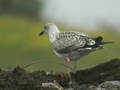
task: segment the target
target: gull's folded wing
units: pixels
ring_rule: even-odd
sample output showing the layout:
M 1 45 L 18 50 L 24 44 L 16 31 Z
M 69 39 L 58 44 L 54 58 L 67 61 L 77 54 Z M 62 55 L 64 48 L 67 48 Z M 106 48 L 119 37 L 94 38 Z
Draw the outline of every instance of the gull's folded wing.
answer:
M 85 46 L 85 45 L 89 43 L 89 37 L 86 35 L 82 33 L 78 32 L 63 32 L 59 33 L 59 34 L 56 38 L 56 40 L 52 43 L 51 43 L 54 50 L 58 52 L 59 53 L 67 53 L 71 52 L 75 50 L 83 49 Z

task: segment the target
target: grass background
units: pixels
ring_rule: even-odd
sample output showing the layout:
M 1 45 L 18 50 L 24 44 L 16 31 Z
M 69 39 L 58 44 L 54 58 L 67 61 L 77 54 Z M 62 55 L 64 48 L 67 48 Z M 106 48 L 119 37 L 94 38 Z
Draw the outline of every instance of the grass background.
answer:
M 59 64 L 57 63 L 61 63 L 65 64 L 66 62 L 60 58 L 55 55 L 52 50 L 51 46 L 49 42 L 48 36 L 46 35 L 40 37 L 39 34 L 43 29 L 43 26 L 45 22 L 38 22 L 27 20 L 29 19 L 15 17 L 7 16 L 1 16 L 0 19 L 0 67 L 3 68 L 19 66 L 23 67 L 26 64 L 28 64 L 35 61 L 35 62 L 38 61 L 40 62 L 26 69 L 31 71 L 35 70 L 58 71 L 62 72 L 67 70 L 67 69 Z M 107 61 L 113 58 L 117 58 L 120 57 L 119 52 L 120 54 L 120 38 L 119 34 L 117 34 L 108 30 L 99 30 L 91 32 L 89 32 L 85 30 L 78 28 L 77 27 L 77 31 L 79 29 L 79 31 L 84 32 L 88 34 L 93 37 L 99 36 L 103 36 L 104 37 L 104 41 L 113 41 L 116 43 L 109 45 L 105 45 L 103 50 L 96 51 L 81 59 L 78 63 L 79 64 L 78 69 L 88 68 Z M 64 31 L 67 27 L 63 27 L 65 26 L 58 25 L 61 30 Z M 71 65 L 72 66 L 74 62 L 72 62 Z

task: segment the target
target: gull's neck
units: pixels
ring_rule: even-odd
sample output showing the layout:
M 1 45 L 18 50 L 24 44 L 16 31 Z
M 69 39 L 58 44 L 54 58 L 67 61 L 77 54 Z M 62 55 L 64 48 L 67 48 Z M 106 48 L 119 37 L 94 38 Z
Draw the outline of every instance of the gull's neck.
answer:
M 51 43 L 55 41 L 56 39 L 56 35 L 60 33 L 59 29 L 56 27 L 55 28 L 51 28 L 51 30 L 49 30 L 48 35 L 49 35 L 49 39 Z

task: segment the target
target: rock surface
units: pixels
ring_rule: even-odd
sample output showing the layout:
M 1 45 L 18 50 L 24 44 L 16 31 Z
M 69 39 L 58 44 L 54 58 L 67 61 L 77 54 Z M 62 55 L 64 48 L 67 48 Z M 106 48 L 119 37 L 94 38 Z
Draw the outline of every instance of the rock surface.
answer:
M 78 71 L 76 73 L 72 73 L 72 71 L 70 74 L 66 73 L 62 73 L 50 72 L 40 71 L 28 72 L 22 68 L 18 67 L 17 66 L 14 70 L 10 70 L 0 69 L 0 90 L 120 90 L 120 70 L 120 60 L 118 59 L 113 59 L 108 62 L 98 65 L 92 68 Z
M 120 81 L 106 81 L 104 82 L 97 87 L 104 88 L 106 90 L 120 90 Z

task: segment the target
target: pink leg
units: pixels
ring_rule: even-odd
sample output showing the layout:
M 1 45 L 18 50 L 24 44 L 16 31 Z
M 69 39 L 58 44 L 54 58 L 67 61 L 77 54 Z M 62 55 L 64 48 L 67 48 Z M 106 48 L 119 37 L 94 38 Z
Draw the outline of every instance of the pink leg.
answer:
M 69 57 L 67 60 L 67 63 L 70 63 L 71 61 Z
M 74 72 L 76 72 L 77 66 L 77 62 L 76 60 L 73 68 L 72 68 L 68 65 L 68 68 L 72 70 Z M 68 64 L 69 64 L 71 61 L 69 57 L 67 60 L 66 60 Z

